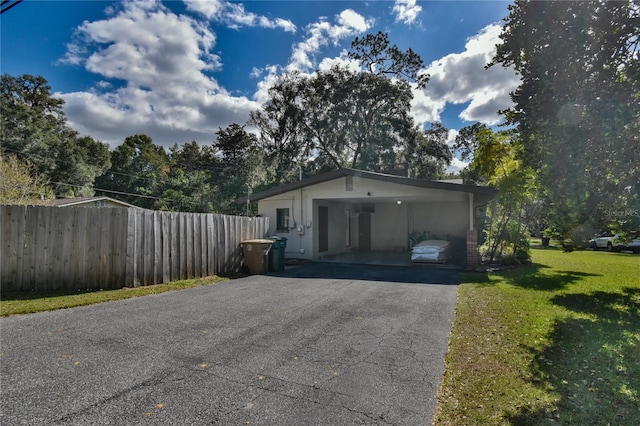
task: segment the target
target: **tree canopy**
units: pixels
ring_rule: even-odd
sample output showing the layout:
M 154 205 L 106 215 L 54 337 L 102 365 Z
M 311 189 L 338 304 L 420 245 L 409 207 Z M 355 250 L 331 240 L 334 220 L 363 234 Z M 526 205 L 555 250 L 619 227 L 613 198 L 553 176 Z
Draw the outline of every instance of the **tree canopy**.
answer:
M 126 138 L 124 142 L 115 149 L 111 154 L 113 165 L 105 174 L 96 180 L 96 187 L 107 191 L 105 195 L 113 194 L 118 198 L 129 203 L 146 208 L 153 208 L 156 199 L 160 194 L 165 177 L 169 174 L 169 157 L 162 146 L 154 144 L 151 138 L 146 135 L 134 135 Z
M 423 67 L 423 61 L 420 56 L 410 48 L 405 53 L 395 45 L 390 46 L 388 33 L 379 32 L 376 34 L 368 34 L 362 38 L 356 37 L 351 46 L 351 50 L 348 54 L 349 58 L 354 59 L 360 62 L 366 70 L 373 74 L 388 76 L 416 83 L 419 88 L 424 88 L 430 77 L 427 73 L 420 72 Z
M 108 146 L 88 136 L 81 136 L 66 125 L 66 117 L 62 108 L 64 101 L 52 96 L 50 87 L 44 78 L 27 75 L 16 77 L 5 74 L 1 76 L 0 105 L 0 137 L 3 155 L 10 154 L 16 155 L 20 160 L 29 162 L 35 171 L 51 183 L 57 195 L 76 196 L 87 196 L 93 194 L 94 179 L 111 166 Z
M 401 164 L 404 168 L 413 169 L 415 176 L 434 178 L 442 174 L 451 160 L 451 154 L 442 137 L 442 125 L 424 132 L 416 126 L 410 113 L 412 96 L 411 84 L 415 83 L 421 87 L 428 81 L 428 75 L 418 73 L 423 63 L 419 56 L 410 49 L 404 53 L 396 46 L 389 46 L 388 34 L 379 33 L 354 40 L 349 56 L 361 62 L 362 69 L 358 71 L 336 65 L 328 70 L 319 70 L 310 76 L 297 72 L 285 73 L 269 91 L 270 99 L 251 115 L 250 124 L 259 130 L 261 144 L 271 164 L 281 170 L 302 170 L 315 173 L 342 167 L 372 170 L 384 165 Z M 279 180 L 287 180 L 287 176 L 281 176 Z
M 504 112 L 508 122 L 518 126 L 522 140 L 521 159 L 535 170 L 549 221 L 561 224 L 567 234 L 572 227 L 589 222 L 598 227 L 609 225 L 632 228 L 640 226 L 640 121 L 640 6 L 637 1 L 597 1 L 581 2 L 516 0 L 509 10 L 492 65 L 513 66 L 521 76 L 521 84 L 512 96 L 515 106 Z

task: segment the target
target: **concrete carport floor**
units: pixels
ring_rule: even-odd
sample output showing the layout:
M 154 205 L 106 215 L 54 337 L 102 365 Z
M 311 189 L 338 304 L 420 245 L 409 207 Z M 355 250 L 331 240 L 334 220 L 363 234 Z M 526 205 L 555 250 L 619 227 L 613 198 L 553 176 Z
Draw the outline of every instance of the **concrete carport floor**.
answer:
M 446 263 L 436 262 L 411 262 L 411 252 L 383 251 L 352 251 L 350 252 L 321 256 L 318 262 L 342 263 L 346 264 L 365 265 L 400 266 L 411 268 L 445 269 L 456 270 L 463 270 L 464 268 L 457 259 L 449 259 Z M 294 264 L 297 263 L 296 259 L 290 259 Z
M 440 284 L 424 284 L 437 279 L 420 267 L 413 277 L 407 268 L 310 263 L 278 274 L 258 275 L 176 292 L 47 313 L 1 318 L 2 352 L 0 371 L 2 376 L 1 423 L 14 425 L 75 424 L 188 424 L 315 425 L 390 424 L 402 425 L 431 424 L 436 408 L 436 394 L 441 381 L 457 295 L 455 272 L 436 271 L 453 277 Z

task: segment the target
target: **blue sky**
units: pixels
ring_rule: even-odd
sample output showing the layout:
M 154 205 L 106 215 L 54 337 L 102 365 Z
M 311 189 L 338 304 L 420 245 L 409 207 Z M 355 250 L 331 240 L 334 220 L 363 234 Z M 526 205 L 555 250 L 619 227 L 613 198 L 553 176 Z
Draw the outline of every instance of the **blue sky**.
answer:
M 244 124 L 250 112 L 267 99 L 266 90 L 278 74 L 295 69 L 307 74 L 336 63 L 358 67 L 346 58 L 346 51 L 355 37 L 380 31 L 388 32 L 391 42 L 403 49 L 411 48 L 421 56 L 432 77 L 425 90 L 414 90 L 413 115 L 417 124 L 425 126 L 438 120 L 451 129 L 451 139 L 459 128 L 480 121 L 494 126 L 501 120 L 496 111 L 510 106 L 508 93 L 516 88 L 519 81 L 513 70 L 494 67 L 486 71 L 483 66 L 492 57 L 509 1 L 269 1 L 179 0 L 169 1 L 144 0 L 128 1 L 44 1 L 26 0 L 0 16 L 1 39 L 0 71 L 12 75 L 31 74 L 46 77 L 55 95 L 65 100 L 65 109 L 70 127 L 116 147 L 129 135 L 144 133 L 166 147 L 195 140 L 203 144 L 212 142 L 216 131 L 233 123 Z

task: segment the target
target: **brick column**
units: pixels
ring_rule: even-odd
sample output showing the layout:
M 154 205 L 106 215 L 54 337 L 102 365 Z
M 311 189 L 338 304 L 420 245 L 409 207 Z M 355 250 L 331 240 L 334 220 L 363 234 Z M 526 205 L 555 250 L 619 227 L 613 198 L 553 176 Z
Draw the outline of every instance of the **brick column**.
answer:
M 466 258 L 467 262 L 466 269 L 469 270 L 475 269 L 479 264 L 479 257 L 477 247 L 477 229 L 473 229 L 468 231 L 467 236 L 467 254 Z

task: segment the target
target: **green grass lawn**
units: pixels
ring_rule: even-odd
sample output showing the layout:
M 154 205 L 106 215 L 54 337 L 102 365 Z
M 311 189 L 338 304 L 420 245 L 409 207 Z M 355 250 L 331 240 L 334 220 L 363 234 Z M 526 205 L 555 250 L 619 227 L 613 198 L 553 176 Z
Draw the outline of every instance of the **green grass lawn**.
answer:
M 52 310 L 69 308 L 100 303 L 178 290 L 219 282 L 226 279 L 216 276 L 184 280 L 163 284 L 133 288 L 125 288 L 116 290 L 94 291 L 84 291 L 69 293 L 62 292 L 42 293 L 14 293 L 2 294 L 0 301 L 0 316 L 40 312 Z
M 528 425 L 555 424 L 588 425 L 640 425 L 640 255 L 586 251 L 566 252 L 552 249 L 533 249 L 533 265 L 521 269 L 492 274 L 464 274 L 461 278 L 456 317 L 446 361 L 446 371 L 439 397 L 440 405 L 435 423 L 443 425 L 492 425 L 505 424 Z

